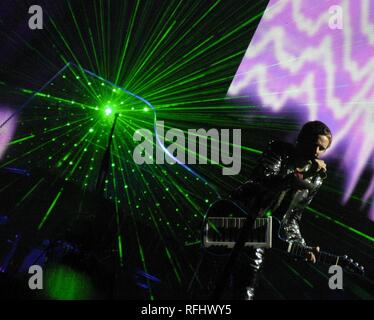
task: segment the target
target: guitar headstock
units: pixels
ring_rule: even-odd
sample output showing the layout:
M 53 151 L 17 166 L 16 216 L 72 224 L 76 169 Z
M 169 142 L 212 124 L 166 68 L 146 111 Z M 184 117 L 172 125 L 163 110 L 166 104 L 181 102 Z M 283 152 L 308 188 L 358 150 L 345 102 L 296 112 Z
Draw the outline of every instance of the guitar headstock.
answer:
M 339 265 L 345 270 L 348 272 L 360 275 L 361 276 L 363 276 L 365 271 L 364 272 L 364 267 L 350 258 L 346 255 L 344 256 L 339 256 L 339 260 L 338 265 Z

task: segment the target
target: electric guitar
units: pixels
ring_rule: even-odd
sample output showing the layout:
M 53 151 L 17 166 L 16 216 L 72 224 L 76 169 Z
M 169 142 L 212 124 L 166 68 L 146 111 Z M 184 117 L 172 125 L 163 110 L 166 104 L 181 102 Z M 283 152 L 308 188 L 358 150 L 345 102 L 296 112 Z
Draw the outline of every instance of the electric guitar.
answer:
M 247 212 L 234 202 L 229 200 L 218 200 L 209 207 L 205 216 L 202 233 L 203 237 L 202 242 L 205 249 L 210 253 L 218 255 L 221 254 L 229 254 L 230 249 L 234 248 L 236 242 L 247 218 Z M 293 242 L 287 242 L 280 236 L 281 224 L 277 218 L 271 217 L 257 218 L 245 237 L 244 247 L 265 248 L 275 248 L 286 252 L 291 255 L 305 259 L 312 248 Z M 364 267 L 355 262 L 347 256 L 339 256 L 323 251 L 315 253 L 316 261 L 328 265 L 338 265 L 348 272 L 360 275 L 364 275 Z

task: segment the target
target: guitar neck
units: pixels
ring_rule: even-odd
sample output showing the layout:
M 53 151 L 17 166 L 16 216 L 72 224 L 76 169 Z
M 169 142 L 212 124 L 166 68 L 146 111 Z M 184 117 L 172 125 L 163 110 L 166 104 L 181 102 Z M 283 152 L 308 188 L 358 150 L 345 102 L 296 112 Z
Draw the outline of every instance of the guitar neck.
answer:
M 339 263 L 339 256 L 335 255 L 325 252 L 322 251 L 318 253 L 315 253 L 317 263 L 318 262 L 328 265 L 338 265 Z M 287 251 L 292 254 L 296 256 L 306 258 L 308 254 L 312 249 L 309 247 L 304 246 L 296 243 L 289 243 L 288 249 Z

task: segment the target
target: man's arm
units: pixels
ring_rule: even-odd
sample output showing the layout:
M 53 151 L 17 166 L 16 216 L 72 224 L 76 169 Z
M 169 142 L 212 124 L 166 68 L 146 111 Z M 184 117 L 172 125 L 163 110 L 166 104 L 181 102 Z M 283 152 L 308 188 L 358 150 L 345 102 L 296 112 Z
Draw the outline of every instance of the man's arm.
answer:
M 278 187 L 282 183 L 284 183 L 284 179 L 280 176 L 280 172 L 282 164 L 282 153 L 284 149 L 280 142 L 270 141 L 266 149 L 257 162 L 248 181 L 241 185 L 231 193 L 231 197 L 236 200 L 244 200 L 254 196 L 255 194 L 262 193 L 266 190 L 272 189 Z
M 311 202 L 317 193 L 322 183 L 322 179 L 318 177 L 315 179 L 320 179 L 314 185 L 314 189 L 309 189 L 299 190 L 296 192 L 289 209 L 284 216 L 281 223 L 281 228 L 280 232 L 284 240 L 288 242 L 295 243 L 299 244 L 303 246 L 307 246 L 306 242 L 303 237 L 301 233 L 299 224 L 301 220 L 303 211 Z M 307 261 L 316 262 L 315 253 L 319 251 L 319 247 L 315 247 L 310 250 L 307 257 Z

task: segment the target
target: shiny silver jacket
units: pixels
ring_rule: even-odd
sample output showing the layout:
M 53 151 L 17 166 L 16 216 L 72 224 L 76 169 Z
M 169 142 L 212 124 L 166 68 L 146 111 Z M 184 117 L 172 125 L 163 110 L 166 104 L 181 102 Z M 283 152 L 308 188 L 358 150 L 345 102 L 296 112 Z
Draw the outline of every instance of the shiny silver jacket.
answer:
M 266 150 L 260 158 L 251 175 L 249 180 L 234 191 L 231 195 L 232 198 L 239 201 L 249 210 L 253 209 L 254 199 L 259 199 L 259 204 L 258 216 L 262 216 L 271 210 L 272 215 L 281 219 L 281 236 L 287 241 L 307 245 L 301 234 L 299 224 L 304 209 L 310 203 L 320 187 L 326 175 L 325 173 L 318 173 L 313 167 L 312 163 L 304 169 L 302 180 L 295 175 L 296 164 L 295 163 L 295 147 L 291 144 L 279 141 L 270 141 Z

